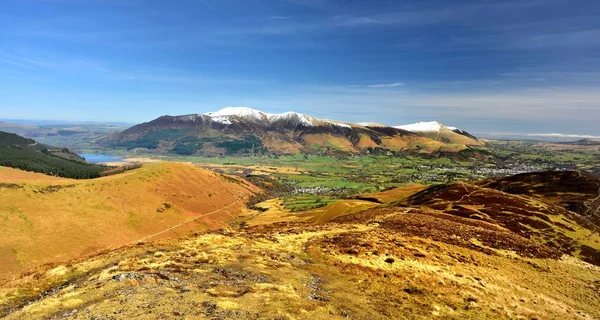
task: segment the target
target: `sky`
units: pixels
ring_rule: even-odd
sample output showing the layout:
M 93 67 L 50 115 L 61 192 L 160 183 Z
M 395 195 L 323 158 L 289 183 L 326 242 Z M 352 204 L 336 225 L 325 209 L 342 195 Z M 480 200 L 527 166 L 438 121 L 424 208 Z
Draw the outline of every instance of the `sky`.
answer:
M 586 0 L 254 0 L 0 0 L 0 118 L 140 123 L 160 116 L 208 112 L 231 106 L 245 106 L 273 113 L 296 111 L 322 118 L 351 122 L 372 121 L 392 125 L 435 120 L 473 132 L 490 133 L 554 133 L 600 135 L 600 0 Z

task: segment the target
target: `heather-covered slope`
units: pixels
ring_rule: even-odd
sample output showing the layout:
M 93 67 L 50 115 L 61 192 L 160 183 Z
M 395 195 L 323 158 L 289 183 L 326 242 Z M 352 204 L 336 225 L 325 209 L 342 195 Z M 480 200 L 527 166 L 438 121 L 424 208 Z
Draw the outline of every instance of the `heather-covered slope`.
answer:
M 569 254 L 588 262 L 600 265 L 600 237 L 597 226 L 578 213 L 570 211 L 559 205 L 548 203 L 536 198 L 511 194 L 496 190 L 463 183 L 453 183 L 431 187 L 412 196 L 399 204 L 421 208 L 425 207 L 456 216 L 487 222 L 504 228 L 533 241 L 556 249 L 561 252 Z
M 568 257 L 557 261 L 558 252 L 491 224 L 450 215 L 421 213 L 405 208 L 374 209 L 333 222 L 318 224 L 285 223 L 199 234 L 186 238 L 126 247 L 62 265 L 47 265 L 11 280 L 0 283 L 0 314 L 9 319 L 42 318 L 105 319 L 430 319 L 434 317 L 445 319 L 594 319 L 600 317 L 600 269 Z
M 541 172 L 521 174 L 508 177 L 488 180 L 479 183 L 480 186 L 498 190 L 517 195 L 523 195 L 537 198 L 551 204 L 556 204 L 581 215 L 585 217 L 600 228 L 600 176 L 586 172 L 574 171 L 563 171 L 555 172 L 551 171 L 549 172 Z

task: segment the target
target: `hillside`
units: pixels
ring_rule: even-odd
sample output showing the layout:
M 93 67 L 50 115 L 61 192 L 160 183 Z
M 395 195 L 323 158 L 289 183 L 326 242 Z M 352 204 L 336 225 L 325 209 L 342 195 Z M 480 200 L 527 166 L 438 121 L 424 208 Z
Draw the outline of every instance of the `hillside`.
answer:
M 476 221 L 481 221 L 501 227 L 536 243 L 544 245 L 594 264 L 600 265 L 600 236 L 598 225 L 576 212 L 570 211 L 557 203 L 544 202 L 538 198 L 520 195 L 515 195 L 500 191 L 464 183 L 451 183 L 430 187 L 395 205 L 434 209 L 438 212 Z
M 244 205 L 244 201 L 259 189 L 240 180 L 183 164 L 158 163 L 148 165 L 122 174 L 90 180 L 75 180 L 55 178 L 3 167 L 0 172 L 0 228 L 3 240 L 0 244 L 0 273 L 17 272 L 51 261 L 63 261 L 109 247 L 121 246 L 163 230 L 178 223 L 201 216 L 199 220 L 160 236 L 173 236 L 193 230 L 222 227 L 228 223 Z
M 412 208 L 376 208 L 322 223 L 283 223 L 194 234 L 187 238 L 129 246 L 60 265 L 47 265 L 0 284 L 0 314 L 8 319 L 59 318 L 82 319 L 428 319 L 596 319 L 600 317 L 600 268 L 566 257 L 560 258 L 560 253 L 493 224 L 461 217 Z
M 586 146 L 600 146 L 600 138 L 585 138 L 572 142 L 565 142 L 565 144 L 575 145 Z
M 437 141 L 449 144 L 461 144 L 473 146 L 479 146 L 484 144 L 475 137 L 467 132 L 459 128 L 446 126 L 436 121 L 431 122 L 421 122 L 413 124 L 397 126 L 393 126 L 396 128 L 409 131 Z
M 453 183 L 426 188 L 414 185 L 333 202 L 328 206 L 303 212 L 292 212 L 269 200 L 257 206 L 270 206 L 269 210 L 244 216 L 241 221 L 221 230 L 192 233 L 188 237 L 125 245 L 118 249 L 106 250 L 63 263 L 42 265 L 0 283 L 0 315 L 10 319 L 132 319 L 183 318 L 214 319 L 421 319 L 596 319 L 600 317 L 600 267 L 582 262 L 562 253 L 588 258 L 578 247 L 598 240 L 573 213 L 560 205 L 465 183 Z M 144 212 L 144 226 L 158 213 L 149 212 L 168 198 L 176 210 L 190 204 L 189 192 L 203 190 L 198 174 L 207 172 L 179 164 L 156 164 L 121 175 L 94 180 L 102 196 L 123 196 L 126 187 L 136 191 L 136 197 L 156 190 L 162 199 L 136 211 Z M 226 190 L 218 198 L 234 199 L 233 187 L 250 194 L 243 184 L 208 172 L 206 179 L 218 179 Z M 108 236 L 112 239 L 132 231 L 131 225 L 115 219 L 110 210 L 103 210 L 112 222 Z M 72 195 L 83 196 L 78 186 L 68 189 Z M 142 207 L 148 200 L 143 197 L 134 201 Z M 155 187 L 145 190 L 141 186 L 149 183 Z M 388 203 L 381 206 L 367 198 Z M 180 189 L 193 181 L 199 184 Z M 65 188 L 54 193 L 68 193 Z M 84 213 L 79 219 L 88 219 Z
M 318 119 L 308 115 L 291 112 L 280 114 L 270 114 L 247 108 L 226 108 L 219 111 L 202 115 L 196 114 L 181 116 L 164 116 L 149 122 L 137 125 L 119 133 L 108 135 L 100 143 L 106 147 L 160 153 L 213 156 L 218 155 L 267 154 L 341 154 L 422 152 L 427 153 L 435 151 L 458 151 L 467 148 L 465 143 L 436 141 L 418 134 L 397 128 L 376 126 L 371 127 L 328 120 Z
M 562 171 L 558 172 L 541 172 L 521 174 L 503 178 L 499 178 L 482 181 L 478 184 L 484 187 L 498 190 L 517 195 L 523 195 L 536 198 L 550 204 L 555 204 L 581 215 L 586 218 L 600 229 L 600 176 L 586 172 L 574 171 Z
M 40 144 L 33 140 L 25 138 L 15 134 L 0 131 L 0 166 L 3 166 L 68 178 L 77 178 L 82 179 L 99 177 L 100 173 L 108 169 L 108 167 L 85 163 L 85 160 L 66 148 L 58 148 Z

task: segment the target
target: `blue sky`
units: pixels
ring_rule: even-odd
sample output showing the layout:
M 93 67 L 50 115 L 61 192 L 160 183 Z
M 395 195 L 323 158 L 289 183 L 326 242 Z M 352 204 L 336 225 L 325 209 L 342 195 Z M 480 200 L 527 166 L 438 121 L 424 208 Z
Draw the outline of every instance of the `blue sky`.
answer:
M 167 114 L 203 113 L 229 106 L 246 106 L 274 113 L 293 110 L 321 117 L 351 122 L 374 121 L 390 125 L 436 120 L 474 132 L 563 133 L 600 135 L 600 2 L 596 0 L 373 0 L 369 1 L 289 0 L 0 0 L 0 118 L 43 119 L 142 122 Z

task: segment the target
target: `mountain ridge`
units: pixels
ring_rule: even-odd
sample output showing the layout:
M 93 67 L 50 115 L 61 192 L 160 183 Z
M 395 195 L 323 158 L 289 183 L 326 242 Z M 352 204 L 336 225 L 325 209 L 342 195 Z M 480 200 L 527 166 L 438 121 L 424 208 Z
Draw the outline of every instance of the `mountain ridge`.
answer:
M 138 149 L 160 153 L 171 153 L 183 155 L 204 155 L 209 156 L 222 155 L 261 154 L 349 154 L 399 152 L 461 151 L 469 145 L 482 145 L 475 137 L 462 136 L 463 140 L 451 139 L 432 139 L 420 133 L 387 126 L 367 126 L 317 118 L 306 114 L 291 112 L 272 114 L 245 107 L 231 107 L 208 113 L 173 116 L 165 115 L 151 121 L 140 124 L 118 133 L 107 135 L 100 143 L 113 148 Z

